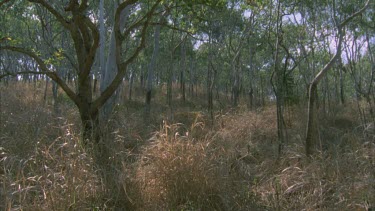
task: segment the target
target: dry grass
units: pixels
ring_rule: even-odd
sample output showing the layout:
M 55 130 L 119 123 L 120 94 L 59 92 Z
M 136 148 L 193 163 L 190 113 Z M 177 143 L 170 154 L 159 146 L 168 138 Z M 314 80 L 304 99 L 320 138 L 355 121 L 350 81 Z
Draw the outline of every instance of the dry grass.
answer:
M 143 152 L 137 168 L 137 177 L 142 188 L 142 196 L 145 208 L 166 209 L 211 209 L 223 209 L 228 206 L 225 197 L 229 194 L 230 190 L 229 170 L 227 165 L 220 154 L 221 150 L 211 146 L 210 140 L 194 140 L 188 136 L 180 136 L 177 134 L 178 125 L 164 125 L 161 131 L 155 134 L 152 140 L 153 143 L 146 147 Z
M 80 135 L 75 132 L 80 128 L 73 124 L 74 120 L 66 120 L 72 116 L 65 115 L 66 118 L 56 118 L 51 112 L 51 107 L 43 102 L 42 95 L 42 87 L 36 86 L 36 91 L 31 91 L 35 86 L 28 84 L 14 84 L 7 88 L 1 87 L 1 125 L 0 129 L 1 153 L 1 171 L 0 178 L 1 184 L 0 209 L 5 210 L 63 210 L 87 208 L 101 205 L 97 204 L 94 199 L 99 197 L 102 188 L 99 180 L 94 171 L 92 159 L 79 147 L 78 143 Z M 66 108 L 64 114 L 70 113 L 74 115 L 74 109 Z
M 18 83 L 4 87 L 0 87 L 1 94 L 0 109 L 1 114 L 0 141 L 0 210 L 105 210 L 119 208 L 134 210 L 364 210 L 375 206 L 375 150 L 374 135 L 361 125 L 355 117 L 355 111 L 349 107 L 322 120 L 320 130 L 321 150 L 311 158 L 305 158 L 303 142 L 305 122 L 303 108 L 292 108 L 286 118 L 289 139 L 281 156 L 277 156 L 276 114 L 273 105 L 257 111 L 240 110 L 216 113 L 214 126 L 206 126 L 206 114 L 185 106 L 177 108 L 174 117 L 174 123 L 168 124 L 164 107 L 156 103 L 151 126 L 143 126 L 142 105 L 136 101 L 127 103 L 125 107 L 117 109 L 107 128 L 106 142 L 111 152 L 111 174 L 118 190 L 106 186 L 92 158 L 79 145 L 79 122 L 76 109 L 61 96 L 61 117 L 53 114 L 49 99 L 44 103 L 43 96 L 44 86 Z M 194 102 L 197 108 L 201 107 Z

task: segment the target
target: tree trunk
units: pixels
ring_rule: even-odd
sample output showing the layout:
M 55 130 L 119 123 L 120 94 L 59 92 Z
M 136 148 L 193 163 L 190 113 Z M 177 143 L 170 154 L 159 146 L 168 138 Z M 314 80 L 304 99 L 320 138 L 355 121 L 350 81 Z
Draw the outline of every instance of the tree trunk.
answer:
M 150 112 L 151 108 L 151 103 L 152 91 L 154 75 L 155 64 L 159 53 L 159 49 L 160 25 L 158 25 L 155 27 L 154 38 L 154 47 L 152 57 L 149 66 L 148 71 L 147 86 L 146 97 L 145 116 L 145 123 L 149 123 Z
M 232 107 L 236 108 L 238 106 L 238 102 L 240 93 L 240 78 L 239 73 L 240 53 L 240 49 L 239 49 L 234 58 L 232 62 L 233 81 L 232 92 Z
M 133 81 L 134 83 L 134 71 L 135 70 L 131 71 L 130 76 L 129 87 L 128 100 L 131 101 L 132 99 Z
M 305 149 L 308 156 L 312 155 L 314 149 L 316 145 L 316 141 L 317 125 L 315 118 L 314 105 L 315 107 L 315 96 L 317 95 L 313 94 L 317 91 L 317 84 L 313 82 L 310 86 L 309 93 L 308 112 L 308 121 L 307 126 L 308 124 L 306 135 L 306 144 Z
M 115 31 L 113 30 L 111 35 L 110 42 L 109 50 L 107 60 L 104 67 L 104 38 L 105 32 L 100 30 L 102 40 L 102 44 L 100 50 L 100 57 L 102 78 L 100 85 L 100 90 L 102 94 L 107 87 L 111 84 L 117 74 L 118 70 L 116 59 L 116 51 L 118 47 L 116 44 L 115 35 Z M 101 121 L 107 121 L 109 117 L 113 110 L 116 100 L 118 96 L 118 91 L 115 91 L 102 107 L 101 110 Z M 130 12 L 130 5 L 122 11 L 120 21 L 120 30 L 125 27 L 126 20 Z M 104 23 L 100 23 L 100 29 L 104 31 Z M 120 83 L 117 90 L 119 90 L 122 83 Z M 99 20 L 104 21 L 102 16 Z M 103 5 L 101 5 L 101 12 Z M 116 7 L 117 9 L 117 4 Z
M 207 95 L 208 105 L 207 105 L 209 116 L 210 114 L 211 125 L 213 125 L 213 76 L 212 69 L 213 71 L 212 56 L 212 40 L 211 35 L 213 34 L 210 34 L 209 41 L 209 47 L 207 69 Z
M 90 144 L 94 144 L 94 145 L 100 142 L 101 136 L 99 120 L 98 111 L 92 113 L 88 111 L 90 110 L 90 104 L 83 104 L 79 109 L 82 126 L 82 135 L 83 145 L 86 146 L 90 143 Z
M 194 83 L 194 59 L 192 56 L 190 60 L 189 73 L 189 94 L 190 98 L 192 98 L 194 94 L 194 89 L 193 91 Z
M 271 84 L 276 98 L 277 118 L 277 123 L 278 145 L 278 153 L 280 156 L 285 140 L 285 129 L 283 112 L 284 102 L 284 91 L 285 83 L 284 85 L 285 71 L 281 69 L 279 63 L 279 49 L 282 44 L 282 26 L 281 13 L 280 15 L 281 9 L 281 4 L 282 3 L 278 2 L 277 9 L 276 14 L 277 12 L 276 21 L 276 41 L 275 45 L 274 64 L 274 71 L 271 77 Z M 274 78 L 276 78 L 276 82 L 274 85 Z M 287 59 L 284 61 L 287 62 Z
M 316 91 L 318 83 L 320 82 L 325 75 L 331 68 L 336 60 L 341 56 L 343 38 L 345 34 L 343 29 L 347 23 L 360 14 L 365 11 L 368 6 L 370 1 L 368 0 L 363 8 L 356 12 L 339 24 L 337 22 L 338 34 L 339 40 L 338 38 L 337 52 L 331 59 L 315 77 L 312 81 L 310 85 L 309 93 L 308 112 L 308 117 L 306 137 L 306 155 L 311 156 L 313 151 L 315 147 L 314 145 L 314 141 L 316 138 L 316 133 L 314 133 L 314 127 L 315 121 L 314 114 L 315 116 L 314 101 L 315 103 L 314 94 Z M 333 17 L 336 17 L 336 14 L 333 14 Z M 332 5 L 334 9 L 335 9 L 335 5 Z M 336 19 L 335 22 L 336 24 Z
M 182 100 L 184 103 L 186 99 L 185 86 L 185 80 L 186 62 L 186 46 L 187 42 L 184 40 L 181 45 L 181 53 L 180 76 L 180 87 Z M 185 39 L 184 37 L 183 39 Z
M 46 77 L 45 80 L 45 86 L 43 98 L 45 104 L 47 104 L 47 94 L 49 81 L 49 77 Z
M 53 100 L 54 114 L 58 115 L 59 113 L 58 95 L 58 84 L 54 81 L 52 81 L 52 88 Z
M 254 104 L 254 98 L 253 89 L 251 85 L 248 93 L 249 97 L 249 109 L 252 110 L 253 110 Z
M 344 81 L 343 70 L 341 66 L 342 66 L 341 64 L 339 69 L 340 79 L 340 98 L 342 106 L 344 103 L 345 105 L 345 101 L 344 86 Z

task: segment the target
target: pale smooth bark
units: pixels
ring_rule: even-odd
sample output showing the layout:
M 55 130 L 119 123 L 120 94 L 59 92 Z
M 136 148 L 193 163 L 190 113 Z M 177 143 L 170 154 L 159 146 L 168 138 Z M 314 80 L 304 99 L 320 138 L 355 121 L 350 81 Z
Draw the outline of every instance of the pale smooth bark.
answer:
M 352 19 L 361 14 L 366 10 L 368 6 L 370 1 L 368 0 L 363 8 L 353 14 L 337 25 L 337 31 L 338 41 L 337 50 L 335 54 L 327 64 L 322 68 L 311 82 L 310 85 L 309 90 L 308 113 L 308 118 L 306 132 L 306 141 L 305 150 L 307 156 L 311 156 L 315 149 L 317 132 L 316 134 L 316 122 L 315 103 L 316 99 L 315 91 L 316 93 L 318 83 L 323 79 L 326 74 L 332 67 L 336 61 L 341 55 L 342 49 L 342 45 L 344 34 L 345 36 L 344 28 Z M 335 8 L 334 4 L 332 8 Z M 334 23 L 337 23 L 336 19 Z M 336 14 L 332 15 L 335 17 Z
M 109 49 L 107 58 L 106 63 L 104 56 L 104 43 L 105 39 L 104 24 L 104 18 L 101 16 L 100 19 L 101 23 L 100 24 L 100 28 L 101 38 L 103 38 L 101 47 L 100 48 L 100 54 L 101 70 L 102 76 L 100 86 L 101 93 L 105 92 L 104 91 L 114 79 L 117 73 L 118 73 L 118 69 L 116 61 L 116 55 L 115 57 L 117 47 L 116 44 L 114 29 L 111 34 Z M 117 90 L 106 102 L 101 109 L 100 113 L 101 117 L 100 117 L 102 121 L 107 121 L 111 114 L 113 110 L 118 94 Z M 130 14 L 130 6 L 127 6 L 122 12 L 120 19 L 120 30 L 123 30 L 127 19 Z M 102 4 L 100 10 L 104 9 Z M 103 15 L 103 11 L 102 10 L 100 15 Z M 116 4 L 115 9 L 118 8 Z M 104 64 L 105 63 L 105 67 Z

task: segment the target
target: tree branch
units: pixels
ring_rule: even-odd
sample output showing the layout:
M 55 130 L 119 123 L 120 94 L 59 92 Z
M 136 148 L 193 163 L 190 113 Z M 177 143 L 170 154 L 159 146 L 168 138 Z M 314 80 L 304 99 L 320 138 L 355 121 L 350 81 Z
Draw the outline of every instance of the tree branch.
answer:
M 56 17 L 57 20 L 66 28 L 70 30 L 71 30 L 71 27 L 68 21 L 56 10 L 49 4 L 46 1 L 42 0 L 28 0 L 28 1 L 33 3 L 37 3 L 41 5 L 45 8 Z
M 118 39 L 122 41 L 124 38 L 122 37 L 126 35 L 122 35 L 120 31 L 121 30 L 120 23 L 122 11 L 127 7 L 136 3 L 138 1 L 136 0 L 126 0 L 126 1 L 122 3 L 117 7 L 115 15 L 115 21 L 114 25 L 116 40 Z M 133 23 L 132 27 L 134 25 Z
M 83 78 L 87 78 L 85 77 L 90 73 L 92 65 L 94 61 L 94 56 L 95 58 L 96 51 L 99 45 L 99 40 L 100 38 L 98 30 L 94 24 L 88 19 L 86 19 L 85 18 L 84 23 L 90 30 L 93 37 L 93 42 L 91 46 L 90 47 L 90 52 L 89 50 L 87 57 L 86 55 L 86 60 L 84 64 L 83 71 L 80 73 Z
M 349 17 L 342 22 L 341 22 L 339 27 L 343 28 L 341 27 L 343 27 L 354 18 L 359 15 L 363 13 L 368 7 L 369 6 L 370 0 L 367 0 L 367 1 L 364 6 L 365 7 L 363 7 L 358 11 L 354 13 Z
M 151 19 L 153 14 L 161 0 L 157 0 L 152 7 L 149 12 L 145 15 L 146 19 L 143 25 L 141 33 L 141 39 L 140 43 L 133 53 L 126 61 L 121 63 L 120 58 L 121 46 L 122 42 L 117 33 L 116 40 L 116 47 L 117 45 L 116 54 L 116 59 L 118 70 L 117 74 L 111 83 L 93 103 L 91 109 L 93 111 L 101 107 L 116 90 L 122 81 L 126 73 L 128 65 L 134 61 L 145 46 L 147 31 Z M 137 2 L 134 0 L 129 0 L 122 3 L 124 4 L 121 8 L 125 9 L 125 7 L 131 5 L 130 2 Z M 115 28 L 115 32 L 120 33 L 119 24 L 119 19 L 118 19 L 115 24 L 118 28 Z M 116 15 L 122 12 L 119 8 L 116 12 Z M 116 17 L 119 18 L 121 16 Z
M 6 3 L 10 1 L 11 0 L 4 0 L 0 2 L 0 7 Z
M 331 68 L 338 57 L 341 56 L 342 48 L 342 44 L 344 35 L 343 28 L 354 18 L 364 12 L 369 5 L 370 0 L 368 0 L 363 8 L 353 14 L 349 17 L 347 18 L 338 25 L 338 29 L 339 39 L 336 53 L 331 59 L 316 76 L 313 80 L 312 83 L 313 83 L 317 84 L 323 77 L 326 72 Z
M 31 71 L 27 73 L 38 74 L 44 74 L 51 78 L 54 81 L 62 88 L 73 102 L 77 105 L 81 104 L 80 100 L 71 88 L 58 76 L 56 72 L 50 71 L 43 60 L 35 53 L 27 50 L 27 49 L 11 46 L 0 46 L 0 50 L 7 50 L 17 52 L 28 56 L 34 59 L 37 63 L 42 71 L 38 72 L 31 72 Z M 22 72 L 20 73 L 25 74 L 26 74 Z M 18 73 L 13 73 L 16 74 Z

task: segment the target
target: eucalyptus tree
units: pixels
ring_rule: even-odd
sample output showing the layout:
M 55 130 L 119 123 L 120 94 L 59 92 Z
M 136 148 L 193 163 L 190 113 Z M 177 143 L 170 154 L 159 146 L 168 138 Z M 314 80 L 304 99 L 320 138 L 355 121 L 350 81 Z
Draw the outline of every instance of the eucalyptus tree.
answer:
M 33 43 L 29 45 L 36 44 L 40 42 L 41 36 L 36 37 L 35 30 L 31 30 L 35 27 L 39 26 L 39 24 L 36 20 L 31 18 L 31 15 L 27 13 L 30 9 L 23 5 L 18 4 L 13 6 L 15 9 L 10 8 L 11 2 L 7 1 L 2 1 L 1 4 L 3 9 L 0 12 L 0 22 L 1 26 L 0 35 L 0 42 L 11 42 L 15 44 L 19 44 L 23 38 L 33 38 Z M 30 66 L 34 66 L 32 59 L 26 57 L 26 56 L 11 52 L 3 52 L 0 54 L 2 66 L 0 70 L 0 75 L 3 75 L 4 80 L 6 81 L 10 80 L 10 77 L 6 76 L 10 73 L 21 72 L 27 71 Z M 21 78 L 35 79 L 37 77 L 32 77 L 32 75 L 26 74 L 22 77 L 14 78 L 14 80 Z M 13 20 L 14 15 L 18 17 L 17 21 Z M 14 35 L 12 37 L 6 36 L 10 34 Z
M 160 24 L 157 24 L 154 31 L 154 47 L 149 65 L 148 66 L 147 81 L 146 100 L 145 105 L 146 103 L 145 112 L 145 123 L 149 122 L 149 119 L 151 107 L 151 102 L 152 90 L 153 86 L 154 74 L 156 63 L 159 53 L 160 32 Z M 166 13 L 160 17 L 160 21 L 162 21 L 163 17 Z
M 35 16 L 35 8 L 40 8 L 47 11 L 54 26 L 62 30 L 52 32 L 52 37 L 64 37 L 64 49 L 52 49 L 45 53 L 40 53 L 40 47 L 47 43 L 40 41 L 37 46 L 31 39 L 19 36 L 23 39 L 15 39 L 16 30 L 9 28 L 1 34 L 0 51 L 9 53 L 14 52 L 25 55 L 39 65 L 35 71 L 4 72 L 0 78 L 12 75 L 26 74 L 45 75 L 57 83 L 69 98 L 74 102 L 78 109 L 82 123 L 82 130 L 83 142 L 98 145 L 101 139 L 99 112 L 115 93 L 126 75 L 129 67 L 139 56 L 145 47 L 150 26 L 157 25 L 158 19 L 163 10 L 171 10 L 167 7 L 161 7 L 161 11 L 157 10 L 161 4 L 162 0 L 147 1 L 143 0 L 126 0 L 120 3 L 114 11 L 113 25 L 108 24 L 112 35 L 108 51 L 107 62 L 103 62 L 103 44 L 98 58 L 97 53 L 100 43 L 105 41 L 103 30 L 103 2 L 101 2 L 99 19 L 97 14 L 100 1 L 73 0 L 58 2 L 50 2 L 43 0 L 27 0 L 29 1 L 2 2 L 2 8 L 8 8 L 5 13 L 14 22 L 19 22 L 16 18 L 17 9 L 20 5 L 24 8 L 22 12 L 27 15 L 28 19 L 38 23 L 45 22 L 46 16 Z M 225 5 L 225 1 L 203 0 L 186 1 L 179 2 L 181 11 L 194 21 L 196 25 L 206 16 L 205 12 L 218 5 Z M 101 92 L 97 97 L 93 92 L 92 74 L 96 71 L 95 60 L 99 60 L 102 76 Z M 58 60 L 63 60 L 71 70 L 67 75 L 67 79 L 58 74 L 60 66 L 50 63 Z M 174 30 L 181 30 L 185 27 L 173 25 L 175 20 L 172 13 L 165 25 Z M 163 1 L 164 6 L 171 2 L 176 3 L 176 1 Z M 173 48 L 181 48 L 180 43 Z M 108 71 L 115 69 L 118 71 Z M 134 76 L 134 70 L 131 75 Z
M 101 78 L 100 83 L 100 91 L 102 94 L 114 79 L 118 71 L 118 68 L 116 62 L 116 54 L 117 44 L 115 38 L 115 29 L 113 17 L 110 26 L 112 28 L 109 41 L 108 54 L 105 59 L 105 51 L 104 51 L 106 40 L 105 41 L 106 34 L 104 26 L 104 4 L 103 0 L 100 3 L 99 11 L 100 15 L 99 19 L 100 31 L 100 39 L 99 58 Z M 119 86 L 116 90 L 107 101 L 106 101 L 101 109 L 101 121 L 107 121 L 112 112 L 118 95 L 121 84 L 121 82 Z M 121 13 L 119 23 L 120 31 L 123 31 L 128 21 L 130 15 L 131 7 L 129 4 Z M 115 11 L 118 6 L 115 1 L 113 6 Z M 126 42 L 124 48 L 127 48 Z
M 251 29 L 251 22 L 244 23 L 242 16 L 241 11 L 237 12 L 233 11 L 234 9 L 233 7 L 228 20 L 231 20 L 227 26 L 230 26 L 229 30 L 226 30 L 229 39 L 227 45 L 228 55 L 230 55 L 231 72 L 232 78 L 231 77 L 232 83 L 232 103 L 233 107 L 238 106 L 240 94 L 240 88 L 242 85 L 242 81 L 241 81 L 243 69 L 242 61 L 241 57 L 243 54 L 243 48 L 245 45 L 246 38 L 248 37 Z
M 357 105 L 363 125 L 367 125 L 372 122 L 374 122 L 375 115 L 374 107 L 375 103 L 374 98 L 374 84 L 375 78 L 374 59 L 374 55 L 372 43 L 370 42 L 368 33 L 360 34 L 360 33 L 357 27 L 357 32 L 354 31 L 354 34 L 348 35 L 346 37 L 344 50 L 345 54 L 346 64 L 342 66 L 343 71 L 347 72 L 350 74 L 355 92 Z M 367 105 L 368 106 L 361 106 L 362 99 L 364 99 Z M 370 115 L 370 118 L 368 118 L 366 109 Z
M 269 81 L 272 88 L 272 97 L 276 102 L 276 112 L 278 144 L 278 153 L 280 154 L 283 146 L 288 138 L 284 115 L 284 111 L 287 104 L 288 97 L 292 95 L 294 79 L 293 72 L 296 68 L 298 64 L 297 57 L 300 55 L 295 55 L 296 47 L 294 40 L 295 33 L 294 31 L 296 27 L 294 23 L 286 18 L 297 12 L 295 10 L 295 5 L 293 1 L 267 1 L 264 5 L 264 11 L 262 12 L 268 19 L 263 20 L 265 35 L 267 44 L 264 48 L 266 49 L 263 59 L 264 67 L 269 73 Z
M 53 69 L 50 68 L 47 62 L 49 58 L 42 55 L 26 45 L 20 45 L 10 41 L 13 35 L 11 31 L 1 35 L 0 50 L 18 52 L 32 58 L 38 65 L 38 71 L 17 72 L 16 74 L 43 74 L 55 81 L 75 104 L 78 108 L 82 123 L 84 143 L 99 143 L 100 137 L 99 110 L 113 94 L 121 83 L 123 78 L 126 74 L 128 67 L 137 57 L 145 45 L 147 30 L 154 15 L 155 11 L 161 0 L 154 0 L 144 8 L 142 1 L 132 0 L 128 0 L 119 4 L 115 12 L 114 21 L 115 44 L 116 48 L 114 56 L 116 60 L 116 64 L 118 71 L 113 79 L 106 89 L 95 99 L 93 98 L 91 73 L 97 49 L 99 45 L 100 34 L 95 22 L 90 15 L 92 2 L 87 0 L 80 1 L 76 0 L 70 0 L 68 4 L 64 6 L 57 3 L 52 3 L 42 0 L 31 0 L 19 2 L 10 6 L 10 11 L 14 10 L 18 4 L 24 5 L 28 8 L 42 7 L 49 11 L 55 21 L 66 31 L 69 36 L 69 42 L 74 48 L 74 54 L 72 63 L 75 68 L 76 79 L 76 91 Z M 121 29 L 121 13 L 130 6 L 134 6 L 132 11 L 134 15 L 125 29 Z M 139 39 L 136 45 L 126 51 L 129 52 L 124 56 L 123 44 L 125 40 L 131 40 L 134 42 L 135 39 Z M 6 75 L 14 75 L 7 72 L 3 77 Z M 17 16 L 12 16 L 15 22 Z M 32 9 L 29 13 L 33 14 Z M 54 55 L 47 55 L 51 57 Z
M 337 43 L 336 52 L 331 59 L 318 73 L 310 83 L 309 91 L 308 112 L 308 117 L 306 137 L 306 144 L 305 148 L 307 157 L 311 155 L 315 147 L 316 134 L 314 129 L 316 126 L 315 108 L 314 106 L 316 98 L 314 94 L 317 88 L 318 84 L 332 67 L 339 57 L 341 57 L 342 45 L 345 33 L 345 28 L 348 23 L 357 16 L 361 15 L 366 9 L 369 5 L 369 0 L 363 5 L 363 7 L 358 9 L 352 13 L 348 15 L 342 12 L 339 16 L 336 6 L 336 2 L 334 0 L 330 8 L 332 11 L 332 17 L 334 25 L 337 29 L 337 33 L 336 35 L 338 40 Z M 340 4 L 338 8 L 341 9 L 345 9 L 344 5 Z

